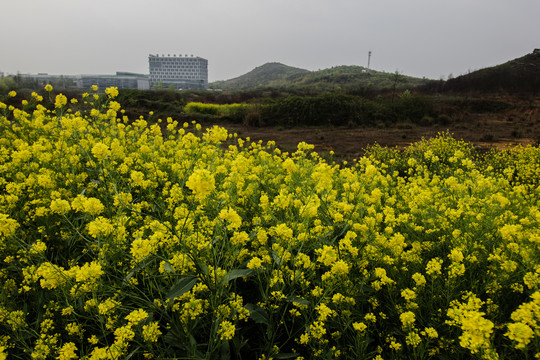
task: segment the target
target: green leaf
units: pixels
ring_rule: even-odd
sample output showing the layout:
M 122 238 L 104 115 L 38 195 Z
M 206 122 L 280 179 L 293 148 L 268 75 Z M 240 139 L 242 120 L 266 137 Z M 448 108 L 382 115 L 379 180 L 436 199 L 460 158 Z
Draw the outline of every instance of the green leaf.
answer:
M 255 273 L 255 271 L 250 269 L 235 269 L 231 270 L 222 278 L 221 283 L 223 285 L 235 279 L 240 277 L 244 277 L 253 276 Z
M 173 272 L 174 270 L 170 264 L 169 262 L 165 262 L 163 265 L 163 269 L 168 272 Z
M 141 347 L 138 347 L 136 348 L 128 355 L 123 359 L 128 360 L 132 358 L 137 352 L 140 348 Z
M 129 281 L 135 274 L 135 273 L 140 271 L 147 267 L 148 265 L 154 261 L 155 257 L 156 256 L 149 256 L 137 264 L 126 276 L 123 281 L 123 284 L 126 285 Z
M 177 297 L 191 290 L 198 280 L 198 276 L 186 276 L 180 280 L 173 286 L 169 292 L 166 297 L 166 299 L 172 299 Z
M 259 306 L 249 303 L 244 306 L 250 313 L 250 318 L 257 323 L 261 323 L 267 325 L 269 325 L 269 316 L 266 310 Z
M 231 359 L 231 354 L 229 341 L 223 341 L 220 347 L 220 359 L 227 360 Z
M 310 306 L 310 301 L 307 300 L 299 297 L 293 296 L 291 296 L 286 299 L 288 302 L 295 303 L 302 305 Z
M 277 266 L 280 266 L 281 264 L 281 259 L 274 250 L 273 252 L 272 250 L 272 256 Z
M 203 275 L 208 276 L 209 274 L 209 270 L 208 265 L 203 262 L 198 262 L 196 263 L 199 270 Z

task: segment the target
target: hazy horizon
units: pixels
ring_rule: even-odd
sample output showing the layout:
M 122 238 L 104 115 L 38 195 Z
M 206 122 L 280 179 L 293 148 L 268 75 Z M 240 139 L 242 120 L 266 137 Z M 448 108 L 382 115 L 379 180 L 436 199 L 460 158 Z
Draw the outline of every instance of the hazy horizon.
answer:
M 343 65 L 367 66 L 368 52 L 372 51 L 370 69 L 434 79 L 445 78 L 500 64 L 532 52 L 534 48 L 540 48 L 540 3 L 536 0 L 518 0 L 511 2 L 500 0 L 453 1 L 413 0 L 406 2 L 395 0 L 366 1 L 343 0 L 258 0 L 200 0 L 196 2 L 181 0 L 129 1 L 73 0 L 24 0 L 3 4 L 4 16 L 0 28 L 5 35 L 3 50 L 0 54 L 0 71 L 6 73 L 40 73 L 73 75 L 84 74 L 113 74 L 118 71 L 148 73 L 148 54 L 191 54 L 207 59 L 209 63 L 209 81 L 226 80 L 240 76 L 268 62 L 276 62 L 313 71 Z

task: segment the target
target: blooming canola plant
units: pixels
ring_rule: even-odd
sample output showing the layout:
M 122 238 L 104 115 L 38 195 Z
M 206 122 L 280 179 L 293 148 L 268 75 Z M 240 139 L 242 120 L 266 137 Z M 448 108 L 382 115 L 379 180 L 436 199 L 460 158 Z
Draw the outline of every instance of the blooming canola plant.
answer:
M 35 93 L 18 107 L 0 101 L 0 359 L 105 359 L 144 358 L 375 359 L 475 358 L 495 359 L 540 357 L 540 148 L 528 147 L 493 153 L 480 160 L 469 145 L 443 134 L 402 151 L 373 147 L 366 156 L 344 166 L 322 159 L 307 143 L 299 143 L 296 153 L 283 153 L 273 142 L 263 143 L 240 138 L 217 125 L 204 130 L 200 124 L 179 124 L 174 120 L 127 119 L 116 99 L 117 88 L 94 89 L 79 99 L 69 99 L 48 86 L 42 95 Z

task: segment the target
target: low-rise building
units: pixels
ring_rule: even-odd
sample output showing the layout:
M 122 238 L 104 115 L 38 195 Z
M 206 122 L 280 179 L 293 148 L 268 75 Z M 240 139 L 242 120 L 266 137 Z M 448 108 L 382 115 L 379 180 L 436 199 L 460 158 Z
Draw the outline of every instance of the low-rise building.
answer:
M 93 85 L 97 85 L 99 88 L 104 89 L 110 87 L 116 87 L 119 89 L 131 89 L 146 90 L 150 89 L 149 76 L 145 74 L 141 74 L 125 72 L 117 72 L 116 75 L 80 75 L 77 80 L 77 88 L 88 89 Z

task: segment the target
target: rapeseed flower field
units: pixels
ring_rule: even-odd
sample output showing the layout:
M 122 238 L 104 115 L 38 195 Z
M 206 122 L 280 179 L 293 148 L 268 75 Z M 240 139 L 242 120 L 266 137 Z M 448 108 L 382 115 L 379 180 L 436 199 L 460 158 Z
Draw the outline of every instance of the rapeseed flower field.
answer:
M 271 142 L 265 144 L 242 139 L 218 126 L 203 130 L 199 124 L 179 124 L 171 118 L 151 124 L 143 118 L 128 120 L 115 100 L 119 90 L 111 88 L 72 100 L 61 94 L 53 96 L 51 86 L 17 107 L 0 101 L 0 359 L 430 359 L 540 359 L 540 148 L 529 147 L 491 153 L 479 159 L 471 146 L 444 134 L 418 143 L 403 152 L 373 146 L 364 157 L 344 166 L 322 159 L 309 144 L 300 143 L 295 153 L 283 153 Z

